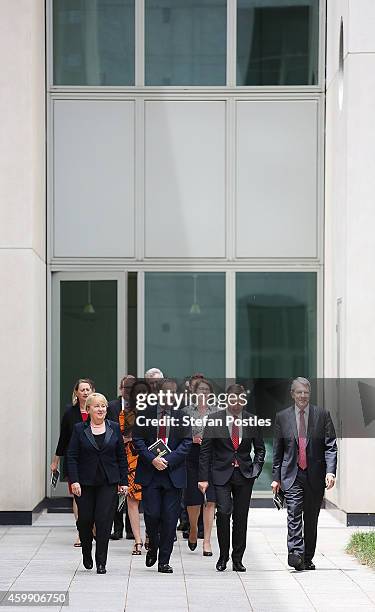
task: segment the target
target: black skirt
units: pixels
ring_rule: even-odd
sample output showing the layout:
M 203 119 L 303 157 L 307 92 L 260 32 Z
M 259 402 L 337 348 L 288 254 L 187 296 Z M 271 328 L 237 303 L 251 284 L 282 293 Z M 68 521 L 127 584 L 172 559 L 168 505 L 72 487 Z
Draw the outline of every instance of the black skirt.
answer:
M 193 443 L 189 454 L 187 458 L 187 487 L 184 493 L 184 502 L 186 506 L 202 505 L 204 501 L 203 495 L 198 488 L 199 457 L 200 451 L 200 444 Z M 206 493 L 207 502 L 216 502 L 215 490 L 210 477 L 209 478 L 209 486 Z

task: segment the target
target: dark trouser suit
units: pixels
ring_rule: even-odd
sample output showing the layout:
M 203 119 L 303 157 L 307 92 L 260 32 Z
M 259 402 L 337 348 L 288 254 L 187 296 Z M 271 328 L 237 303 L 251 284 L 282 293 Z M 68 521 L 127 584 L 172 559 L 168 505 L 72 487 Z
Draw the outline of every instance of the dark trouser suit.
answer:
M 132 530 L 130 521 L 127 510 L 127 504 L 124 504 L 124 507 L 118 512 L 116 510 L 113 523 L 113 528 L 114 532 L 123 534 L 124 526 L 123 513 L 125 513 L 125 528 L 126 534 L 131 534 Z
M 158 560 L 159 564 L 168 564 L 172 553 L 178 518 L 180 513 L 180 509 L 182 490 L 175 487 L 172 483 L 167 469 L 162 471 L 156 471 L 150 484 L 146 486 L 142 485 L 142 498 L 145 524 L 150 543 L 150 550 L 158 551 Z
M 306 562 L 310 562 L 315 554 L 317 535 L 317 526 L 320 509 L 324 493 L 324 484 L 320 490 L 312 489 L 309 481 L 307 472 L 298 468 L 297 476 L 294 483 L 285 493 L 287 505 L 288 519 L 288 532 L 287 541 L 289 553 L 293 552 L 299 554 Z
M 233 474 L 228 482 L 224 485 L 215 485 L 217 509 L 217 516 L 216 520 L 217 528 L 217 534 L 220 551 L 220 557 L 225 561 L 229 559 L 230 539 L 230 518 L 232 514 L 232 560 L 236 562 L 241 562 L 246 546 L 247 522 L 248 514 L 254 479 L 252 478 L 245 478 L 241 473 L 239 468 L 234 468 Z
M 96 564 L 106 564 L 109 539 L 114 514 L 117 502 L 117 484 L 104 484 L 95 486 L 81 485 L 81 497 L 74 496 L 78 507 L 78 518 L 77 525 L 82 545 L 82 553 L 91 553 L 93 535 L 92 531 L 94 523 L 96 528 L 96 551 L 95 556 Z

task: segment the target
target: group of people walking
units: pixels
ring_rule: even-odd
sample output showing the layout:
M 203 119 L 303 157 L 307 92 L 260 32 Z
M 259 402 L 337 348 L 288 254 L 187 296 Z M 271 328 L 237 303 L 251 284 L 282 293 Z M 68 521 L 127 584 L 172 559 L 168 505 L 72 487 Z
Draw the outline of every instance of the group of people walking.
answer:
M 65 456 L 65 472 L 74 501 L 73 505 L 79 537 L 75 545 L 81 545 L 84 567 L 93 568 L 92 543 L 96 538 L 95 562 L 98 574 L 105 573 L 109 539 L 121 539 L 123 531 L 123 513 L 117 511 L 118 495 L 126 495 L 127 516 L 126 535 L 135 539 L 132 554 L 140 556 L 145 545 L 147 568 L 157 564 L 160 573 L 174 573 L 170 561 L 183 502 L 189 517 L 188 547 L 192 552 L 197 548 L 199 516 L 203 508 L 203 556 L 212 557 L 211 534 L 216 509 L 217 534 L 220 553 L 216 565 L 217 571 L 225 571 L 230 557 L 231 523 L 232 517 L 232 567 L 234 571 L 247 571 L 242 561 L 246 546 L 248 512 L 254 483 L 262 471 L 265 458 L 265 447 L 261 430 L 251 419 L 243 402 L 244 390 L 241 385 L 231 384 L 225 391 L 232 399 L 225 409 L 219 409 L 206 399 L 214 394 L 212 383 L 200 374 L 192 376 L 185 384 L 196 400 L 176 410 L 173 398 L 178 389 L 175 380 L 165 378 L 160 370 L 152 367 L 141 380 L 127 374 L 120 382 L 120 397 L 109 403 L 102 394 L 96 393 L 94 383 L 89 379 L 80 379 L 74 387 L 72 404 L 66 410 L 62 420 L 60 437 L 51 466 L 52 471 L 57 468 L 61 456 Z M 291 391 L 294 404 L 276 415 L 272 489 L 275 494 L 281 490 L 285 495 L 288 514 L 288 563 L 297 570 L 315 569 L 312 560 L 315 551 L 318 515 L 325 488 L 333 487 L 336 470 L 337 450 L 333 426 L 329 414 L 325 409 L 310 405 L 310 384 L 307 379 L 298 378 L 293 381 Z M 169 401 L 156 404 L 146 399 L 160 390 Z M 142 500 L 146 532 L 144 542 L 141 536 L 139 504 Z M 145 407 L 140 420 L 138 406 L 140 397 Z M 157 454 L 154 448 L 162 443 L 165 453 Z

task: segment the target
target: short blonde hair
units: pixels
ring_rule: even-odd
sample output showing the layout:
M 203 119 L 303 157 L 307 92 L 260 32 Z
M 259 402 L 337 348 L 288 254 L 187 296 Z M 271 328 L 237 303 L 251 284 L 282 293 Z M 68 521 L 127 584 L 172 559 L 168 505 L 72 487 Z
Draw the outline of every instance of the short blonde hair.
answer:
M 103 394 L 94 392 L 95 393 L 91 393 L 87 398 L 85 404 L 85 408 L 88 413 L 89 406 L 93 403 L 94 400 L 99 399 L 103 400 L 107 408 L 108 408 L 108 402 L 106 398 Z

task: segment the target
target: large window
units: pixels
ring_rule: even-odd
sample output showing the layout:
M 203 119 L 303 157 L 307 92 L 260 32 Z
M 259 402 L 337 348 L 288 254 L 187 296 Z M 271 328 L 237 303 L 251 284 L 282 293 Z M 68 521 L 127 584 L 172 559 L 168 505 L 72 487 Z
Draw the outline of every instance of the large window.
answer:
M 317 353 L 317 300 L 316 273 L 304 272 L 241 272 L 236 275 L 236 367 L 237 376 L 250 390 L 250 410 L 262 417 L 273 417 L 277 410 L 287 407 L 290 401 L 290 380 L 298 376 L 312 378 L 316 377 Z M 269 489 L 272 478 L 272 439 L 265 437 L 267 452 L 266 461 L 261 477 L 256 481 L 255 490 L 262 491 Z
M 226 0 L 145 0 L 146 15 L 145 20 L 145 85 L 226 85 Z
M 158 367 L 168 376 L 182 378 L 201 371 L 209 378 L 225 378 L 225 273 L 145 273 L 145 368 Z
M 237 86 L 260 86 L 317 85 L 319 58 L 319 0 L 239 0 L 228 4 L 227 0 L 52 0 L 53 12 L 53 45 L 54 85 L 71 86 L 227 86 L 227 66 L 237 65 Z M 233 77 L 229 69 L 228 73 L 231 86 Z
M 317 319 L 316 274 L 299 272 L 245 272 L 236 274 L 236 299 L 237 323 L 236 344 L 237 376 L 244 379 L 264 378 L 288 378 L 298 376 L 315 377 L 317 357 L 316 349 Z
M 261 86 L 266 85 L 316 85 L 318 81 L 319 2 L 318 0 L 238 0 L 237 9 L 237 85 Z
M 81 281 L 62 281 L 60 289 L 60 404 L 63 408 L 69 401 L 74 381 L 82 377 L 92 378 L 95 382 L 97 390 L 112 399 L 118 387 L 117 374 L 117 282 L 113 280 L 93 281 L 83 280 Z
M 127 85 L 134 85 L 134 41 L 135 37 L 134 0 L 53 0 L 54 85 L 100 85 L 104 86 Z

